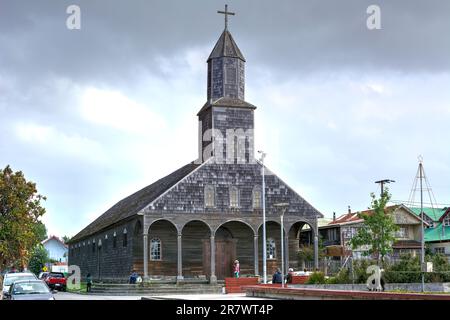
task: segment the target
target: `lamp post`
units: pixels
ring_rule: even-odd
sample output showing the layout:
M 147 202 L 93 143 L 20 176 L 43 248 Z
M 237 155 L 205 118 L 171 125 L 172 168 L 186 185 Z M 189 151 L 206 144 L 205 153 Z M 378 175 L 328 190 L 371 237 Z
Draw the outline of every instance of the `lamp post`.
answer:
M 266 225 L 265 204 L 265 175 L 264 158 L 266 157 L 266 153 L 261 150 L 257 152 L 261 154 L 261 159 L 260 159 L 262 166 L 262 172 L 261 170 L 262 178 L 262 197 L 263 219 L 263 246 L 262 244 L 263 250 L 263 283 L 267 285 L 267 254 L 266 249 L 267 251 L 266 234 Z
M 285 284 L 284 281 L 285 270 L 284 261 L 284 214 L 289 206 L 289 203 L 277 203 L 273 206 L 280 209 L 280 213 L 281 231 L 281 263 L 282 283 L 282 287 L 283 289 Z

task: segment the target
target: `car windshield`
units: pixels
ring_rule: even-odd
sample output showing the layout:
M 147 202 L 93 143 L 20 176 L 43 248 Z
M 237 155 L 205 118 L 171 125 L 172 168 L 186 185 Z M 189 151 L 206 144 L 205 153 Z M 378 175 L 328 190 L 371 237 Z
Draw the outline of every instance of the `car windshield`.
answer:
M 34 294 L 48 294 L 49 292 L 48 288 L 42 283 L 38 282 L 30 282 L 28 283 L 18 283 L 14 285 L 12 292 L 13 295 Z
M 65 276 L 61 273 L 51 273 L 50 272 L 49 277 L 56 278 L 62 278 Z
M 15 281 L 20 280 L 35 280 L 35 277 L 31 275 L 27 275 L 25 276 L 15 276 L 7 277 L 5 280 L 4 285 L 9 286 Z

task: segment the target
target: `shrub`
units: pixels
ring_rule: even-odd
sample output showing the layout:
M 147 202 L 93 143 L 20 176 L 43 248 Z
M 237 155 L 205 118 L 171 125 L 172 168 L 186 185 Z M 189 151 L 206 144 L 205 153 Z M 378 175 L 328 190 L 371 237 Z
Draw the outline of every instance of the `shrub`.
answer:
M 324 284 L 326 283 L 325 278 L 325 276 L 323 272 L 313 272 L 310 276 L 307 282 L 307 284 Z

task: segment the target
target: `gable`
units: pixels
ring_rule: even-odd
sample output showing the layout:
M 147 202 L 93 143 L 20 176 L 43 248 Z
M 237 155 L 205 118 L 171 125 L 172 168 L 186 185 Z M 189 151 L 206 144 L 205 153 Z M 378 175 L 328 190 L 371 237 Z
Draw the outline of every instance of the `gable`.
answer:
M 184 214 L 195 213 L 254 213 L 252 198 L 253 191 L 256 186 L 262 186 L 261 164 L 217 164 L 212 162 L 203 165 L 190 175 L 186 177 L 169 191 L 151 203 L 148 207 L 149 212 L 164 212 Z M 286 214 L 298 215 L 308 217 L 324 217 L 321 213 L 311 205 L 278 177 L 266 169 L 269 174 L 266 177 L 266 211 L 268 215 L 277 212 L 273 204 L 283 202 L 291 203 Z M 215 206 L 210 208 L 204 206 L 204 190 L 206 185 L 215 187 Z M 229 191 L 231 186 L 239 188 L 239 207 L 230 209 L 230 202 Z
M 393 218 L 396 224 L 400 225 L 405 224 L 409 225 L 413 224 L 421 224 L 421 219 L 414 214 L 404 206 L 399 206 L 393 213 Z

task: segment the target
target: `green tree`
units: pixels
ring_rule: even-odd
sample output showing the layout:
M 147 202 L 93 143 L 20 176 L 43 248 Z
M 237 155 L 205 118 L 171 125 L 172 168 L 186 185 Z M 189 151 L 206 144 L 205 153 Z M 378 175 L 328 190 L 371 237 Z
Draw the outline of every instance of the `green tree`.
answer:
M 31 255 L 28 266 L 31 272 L 35 273 L 37 275 L 40 273 L 47 262 L 51 262 L 47 251 L 41 244 L 38 244 L 34 249 Z
M 362 246 L 366 246 L 367 250 L 362 254 L 375 257 L 378 265 L 384 261 L 384 257 L 389 253 L 392 252 L 392 245 L 395 240 L 395 233 L 399 228 L 395 223 L 392 216 L 392 210 L 387 210 L 386 205 L 391 197 L 387 188 L 386 189 L 378 200 L 373 192 L 371 195 L 372 200 L 371 205 L 371 211 L 368 213 L 358 213 L 358 216 L 364 220 L 363 225 L 358 231 L 356 235 L 350 240 L 350 244 L 353 250 Z
M 6 267 L 16 266 L 17 267 L 24 267 L 27 263 L 33 249 L 39 242 L 42 236 L 42 228 L 37 226 L 40 222 L 40 218 L 45 213 L 45 209 L 41 205 L 41 201 L 46 199 L 43 195 L 38 194 L 35 183 L 26 180 L 21 171 L 15 172 L 7 165 L 4 170 L 0 170 L 0 270 Z
M 70 237 L 65 235 L 65 236 L 62 237 L 63 242 L 66 244 L 70 241 L 71 238 Z
M 40 221 L 38 221 L 35 225 L 35 231 L 34 231 L 39 242 L 41 242 L 47 239 L 48 238 L 47 231 L 45 224 Z

